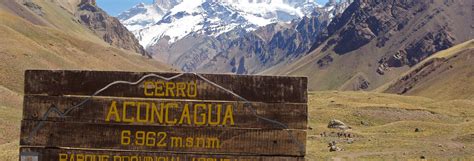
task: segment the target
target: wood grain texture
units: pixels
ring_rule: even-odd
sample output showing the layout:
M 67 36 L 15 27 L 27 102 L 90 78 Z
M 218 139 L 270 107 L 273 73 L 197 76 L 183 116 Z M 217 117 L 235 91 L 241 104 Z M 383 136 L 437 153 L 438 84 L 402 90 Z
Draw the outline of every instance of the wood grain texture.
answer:
M 136 156 L 147 155 L 157 157 L 162 155 L 170 157 L 179 156 L 180 160 L 205 161 L 265 161 L 269 160 L 284 161 L 297 161 L 304 160 L 306 141 L 307 113 L 307 77 L 289 77 L 176 73 L 152 73 L 89 71 L 58 71 L 30 70 L 25 72 L 25 91 L 20 144 L 22 153 L 31 152 L 40 154 L 41 160 L 57 160 L 65 156 L 58 153 L 76 154 L 95 154 L 99 152 L 112 156 Z
M 46 121 L 40 130 L 30 140 L 28 134 L 40 122 L 36 121 L 26 121 L 22 121 L 21 138 L 20 142 L 21 146 L 69 147 L 81 148 L 104 149 L 138 150 L 163 152 L 164 151 L 189 152 L 216 153 L 239 155 L 268 155 L 291 156 L 305 156 L 306 132 L 301 130 L 276 130 L 254 129 L 224 128 L 214 128 L 210 127 L 206 128 L 154 126 L 123 125 L 103 124 L 53 122 Z M 156 138 L 156 142 L 150 141 L 150 146 L 144 145 L 142 139 L 145 134 L 137 135 L 139 131 L 150 132 L 165 132 L 167 135 L 150 135 L 150 138 Z M 123 138 L 130 138 L 130 142 L 126 139 L 127 144 L 121 144 Z M 123 131 L 129 130 L 132 131 L 124 136 Z M 197 140 L 202 138 L 202 142 Z M 182 141 L 178 141 L 181 137 Z M 188 140 L 190 137 L 192 141 Z
M 25 72 L 25 95 L 40 94 L 57 96 L 62 95 L 91 95 L 98 90 L 115 81 L 127 81 L 134 82 L 146 75 L 151 73 L 117 72 L 93 71 L 56 71 L 30 70 Z M 277 102 L 300 103 L 307 103 L 307 77 L 288 77 L 266 76 L 230 75 L 200 74 L 202 76 L 212 82 L 227 89 L 248 100 L 254 102 Z M 229 92 L 220 89 L 199 77 L 195 74 L 187 73 L 171 81 L 173 82 L 182 82 L 197 81 L 197 100 L 214 100 L 243 101 Z M 140 83 L 137 85 L 131 85 L 119 84 L 112 87 L 99 94 L 101 96 L 131 97 L 144 97 L 144 85 Z M 171 77 L 179 73 L 152 73 L 166 77 Z M 178 97 L 164 96 L 159 98 L 182 99 L 186 97 Z M 163 80 L 159 78 L 149 78 L 148 80 Z
M 244 156 L 232 155 L 214 154 L 216 155 L 208 154 L 195 154 L 173 153 L 168 153 L 164 152 L 160 153 L 152 152 L 121 151 L 101 150 L 80 150 L 76 149 L 40 148 L 24 147 L 26 148 L 21 148 L 20 153 L 29 154 L 39 154 L 39 161 L 65 161 L 60 159 L 61 156 L 63 159 L 67 158 L 66 161 L 70 161 L 74 157 L 74 161 L 78 161 L 77 157 L 82 158 L 83 156 L 84 161 L 88 161 L 93 158 L 93 161 L 116 161 L 122 159 L 126 161 L 134 161 L 136 157 L 139 161 L 209 161 L 304 161 L 304 157 L 294 157 L 272 156 Z
M 150 104 L 156 105 L 160 113 L 166 113 L 166 110 L 161 111 L 161 108 L 165 108 L 163 105 L 170 103 L 177 103 L 179 108 L 171 108 L 168 110 L 169 120 L 177 119 L 178 121 L 183 115 L 183 106 L 188 106 L 190 111 L 190 120 L 194 120 L 194 104 L 202 104 L 211 105 L 211 112 L 212 120 L 217 120 L 219 114 L 219 120 L 223 121 L 226 106 L 230 104 L 233 108 L 233 117 L 234 125 L 224 125 L 228 127 L 253 128 L 270 129 L 285 129 L 282 126 L 259 118 L 255 116 L 252 110 L 256 111 L 258 116 L 276 121 L 286 125 L 288 129 L 307 129 L 307 105 L 302 103 L 295 104 L 293 103 L 263 103 L 253 102 L 249 104 L 244 102 L 214 101 L 165 100 L 161 99 L 142 99 L 120 98 L 93 98 L 64 117 L 55 112 L 50 113 L 46 120 L 52 121 L 97 123 L 126 124 L 119 118 L 113 117 L 108 121 L 106 120 L 111 108 L 112 103 L 114 100 L 121 117 L 124 114 L 122 106 L 124 102 L 142 102 L 146 104 L 140 106 L 140 114 L 136 105 L 127 107 L 127 117 L 134 117 L 135 122 L 129 124 L 142 125 L 149 125 L 172 126 L 178 124 L 168 124 L 162 120 L 161 124 L 156 118 L 152 123 L 150 114 L 156 116 Z M 43 96 L 32 95 L 24 97 L 23 120 L 41 120 L 47 111 L 54 106 L 63 112 L 72 107 L 87 99 L 89 97 Z M 209 115 L 208 109 L 199 109 L 198 114 L 199 120 L 202 120 L 201 114 Z M 136 121 L 138 117 L 143 118 L 148 118 L 149 121 L 140 123 Z M 193 124 L 181 124 L 181 126 L 200 126 Z M 218 125 L 200 125 L 203 126 L 215 126 L 222 127 L 222 124 Z M 217 105 L 222 105 L 219 112 Z M 208 119 L 208 117 L 203 118 Z

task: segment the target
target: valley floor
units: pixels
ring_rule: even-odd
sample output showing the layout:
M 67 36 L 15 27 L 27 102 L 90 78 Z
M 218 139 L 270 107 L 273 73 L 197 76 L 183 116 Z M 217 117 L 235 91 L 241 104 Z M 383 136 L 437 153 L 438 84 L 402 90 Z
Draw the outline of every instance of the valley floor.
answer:
M 423 156 L 427 158 L 473 160 L 474 148 L 474 100 L 462 100 L 438 101 L 422 97 L 393 95 L 389 94 L 362 92 L 323 91 L 325 92 L 309 92 L 309 125 L 312 129 L 308 130 L 307 160 L 395 160 L 418 159 Z M 0 161 L 18 160 L 18 150 L 21 114 L 22 95 L 18 94 L 0 86 L 0 130 Z M 327 128 L 327 123 L 332 119 L 338 119 L 349 125 L 353 129 L 344 131 Z M 336 140 L 337 146 L 345 150 L 337 152 L 329 152 L 328 143 Z M 347 137 L 337 137 L 337 133 L 351 134 L 351 138 Z M 419 132 L 414 131 L 418 128 Z
M 310 160 L 396 160 L 419 159 L 423 157 L 427 159 L 439 159 L 474 160 L 474 100 L 463 100 L 437 101 L 429 98 L 378 93 L 326 91 L 309 93 L 309 124 L 312 129 L 308 131 L 307 157 Z M 327 124 L 332 119 L 338 119 L 349 125 L 352 129 L 344 131 L 336 130 L 327 128 Z M 328 143 L 336 140 L 337 146 L 345 150 L 337 152 L 329 152 Z M 344 137 L 337 137 L 338 132 L 353 136 L 352 138 Z

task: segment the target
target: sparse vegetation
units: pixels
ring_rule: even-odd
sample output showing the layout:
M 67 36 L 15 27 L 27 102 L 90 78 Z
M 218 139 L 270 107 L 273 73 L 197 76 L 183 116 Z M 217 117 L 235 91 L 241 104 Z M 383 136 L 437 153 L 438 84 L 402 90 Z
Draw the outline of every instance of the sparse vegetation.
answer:
M 473 159 L 474 145 L 472 137 L 474 133 L 474 100 L 457 100 L 455 105 L 452 101 L 438 101 L 422 97 L 365 92 L 352 92 L 327 91 L 309 93 L 309 122 L 311 129 L 308 133 L 307 159 L 312 160 L 343 159 L 354 160 L 365 160 L 420 159 L 419 156 L 424 156 L 428 159 Z M 328 122 L 334 118 L 339 119 L 353 128 L 345 131 L 326 128 Z M 329 152 L 328 143 L 336 140 L 338 147 L 345 150 L 338 152 Z M 329 135 L 333 132 L 335 134 L 344 132 L 354 134 L 352 138 L 346 136 Z M 320 134 L 325 132 L 326 138 Z M 422 129 L 415 133 L 416 128 Z

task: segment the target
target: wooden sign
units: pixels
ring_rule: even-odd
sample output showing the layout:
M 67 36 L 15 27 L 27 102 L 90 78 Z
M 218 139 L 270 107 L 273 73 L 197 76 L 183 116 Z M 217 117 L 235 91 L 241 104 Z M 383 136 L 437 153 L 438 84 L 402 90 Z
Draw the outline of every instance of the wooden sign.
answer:
M 264 161 L 269 160 L 295 161 L 304 160 L 306 140 L 307 114 L 307 79 L 300 77 L 225 75 L 182 73 L 146 73 L 83 71 L 53 71 L 31 70 L 25 72 L 25 93 L 20 145 L 20 160 L 30 160 L 47 161 L 51 160 L 66 161 L 207 161 Z

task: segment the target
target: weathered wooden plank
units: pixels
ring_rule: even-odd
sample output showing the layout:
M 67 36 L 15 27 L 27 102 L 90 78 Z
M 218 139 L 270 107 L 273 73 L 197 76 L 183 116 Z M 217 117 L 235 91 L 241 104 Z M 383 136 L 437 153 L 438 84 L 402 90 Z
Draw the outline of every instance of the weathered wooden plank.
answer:
M 196 154 L 174 153 L 169 153 L 163 152 L 159 153 L 155 152 L 123 151 L 99 150 L 94 150 L 90 149 L 86 150 L 70 149 L 60 149 L 24 147 L 20 151 L 20 155 L 38 157 L 38 161 L 304 161 L 304 157 L 293 157 L 271 156 L 247 156 L 225 155 Z
M 67 122 L 80 122 L 99 123 L 122 124 L 147 125 L 174 126 L 201 126 L 253 128 L 278 129 L 306 129 L 307 117 L 307 105 L 302 103 L 264 103 L 254 102 L 250 103 L 240 102 L 218 101 L 220 102 L 153 99 L 109 98 L 97 98 L 87 99 L 90 97 L 45 96 L 32 95 L 24 97 L 23 120 L 42 120 L 45 115 L 49 116 L 45 120 Z M 73 108 L 85 100 L 89 100 L 80 106 Z M 262 119 L 262 117 L 268 119 L 281 123 L 281 124 Z M 72 111 L 63 116 L 60 114 L 69 110 Z M 50 111 L 55 107 L 60 111 Z
M 131 97 L 183 99 L 216 100 L 241 101 L 242 99 L 230 93 L 231 91 L 245 99 L 255 102 L 276 102 L 307 103 L 307 78 L 303 77 L 287 77 L 265 76 L 231 75 L 197 74 L 187 73 L 168 81 L 163 81 L 163 79 L 155 77 L 149 77 L 136 85 L 120 84 L 113 85 L 97 95 L 104 96 Z M 25 72 L 25 94 L 70 95 L 90 95 L 110 84 L 116 81 L 124 81 L 135 82 L 152 73 L 117 72 L 93 71 L 56 71 L 30 70 Z M 178 73 L 153 73 L 154 74 L 169 78 L 180 74 Z M 218 88 L 214 83 L 230 91 L 228 91 Z
M 222 128 L 205 127 L 201 128 L 189 127 L 152 126 L 128 125 L 95 124 L 81 123 L 61 123 L 45 121 L 39 130 L 30 137 L 34 128 L 38 125 L 39 121 L 22 121 L 21 137 L 20 144 L 24 146 L 64 147 L 85 148 L 110 149 L 135 150 L 160 151 L 190 152 L 203 153 L 209 154 L 214 153 L 240 155 L 268 155 L 291 156 L 305 156 L 305 148 L 306 132 L 302 130 L 281 130 Z

